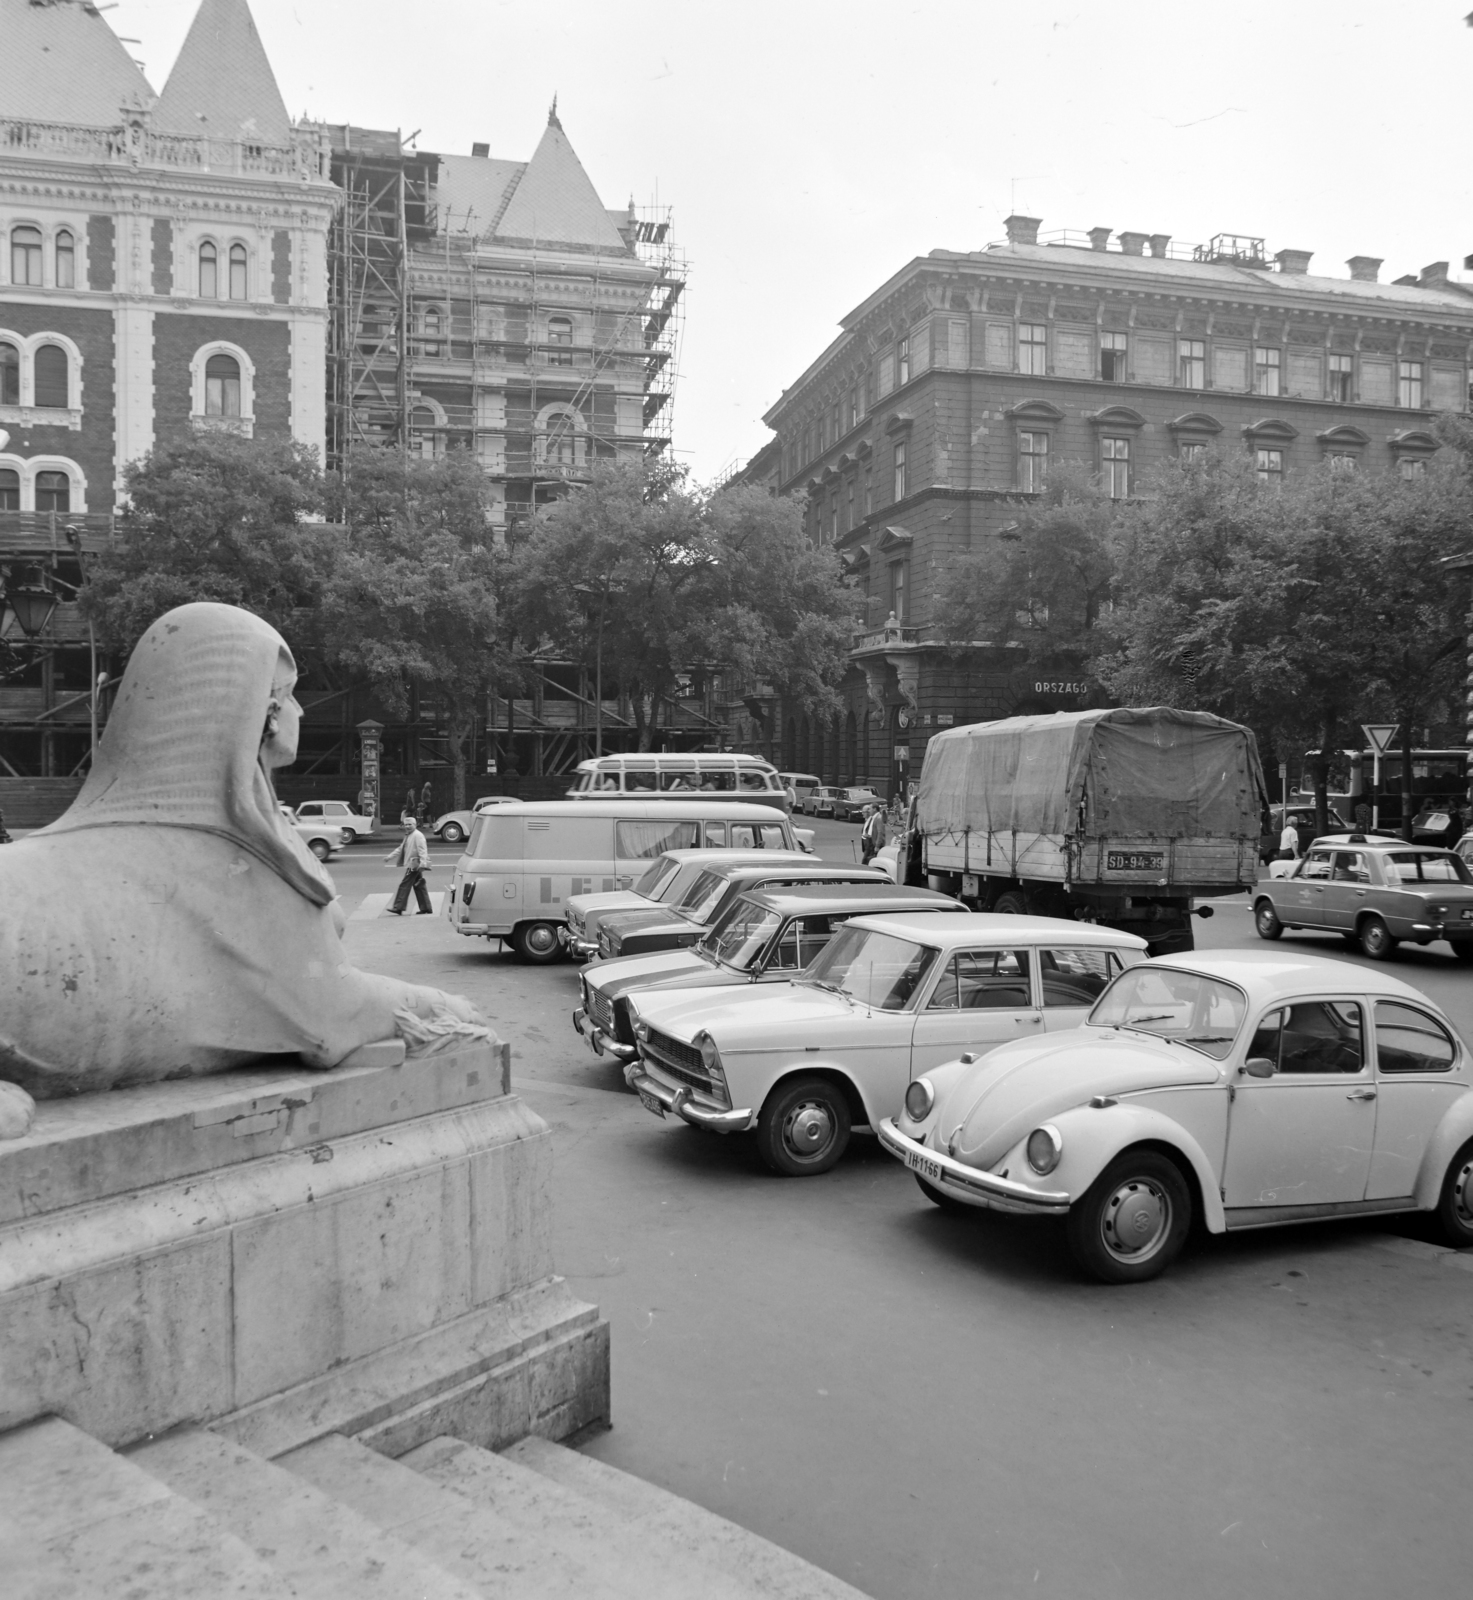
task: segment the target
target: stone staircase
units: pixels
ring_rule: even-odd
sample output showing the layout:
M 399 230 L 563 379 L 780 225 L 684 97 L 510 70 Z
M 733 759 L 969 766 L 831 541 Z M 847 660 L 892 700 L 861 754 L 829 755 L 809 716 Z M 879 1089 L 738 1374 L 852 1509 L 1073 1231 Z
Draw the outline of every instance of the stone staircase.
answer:
M 328 1435 L 271 1460 L 208 1430 L 185 1428 L 118 1452 L 53 1416 L 0 1435 L 0 1478 L 8 1487 L 0 1509 L 0 1587 L 8 1600 L 72 1600 L 78 1596 L 128 1596 L 130 1600 L 579 1600 L 864 1600 L 859 1591 L 771 1543 L 644 1481 L 547 1440 L 530 1436 L 500 1453 L 439 1436 L 394 1460 L 345 1435 Z

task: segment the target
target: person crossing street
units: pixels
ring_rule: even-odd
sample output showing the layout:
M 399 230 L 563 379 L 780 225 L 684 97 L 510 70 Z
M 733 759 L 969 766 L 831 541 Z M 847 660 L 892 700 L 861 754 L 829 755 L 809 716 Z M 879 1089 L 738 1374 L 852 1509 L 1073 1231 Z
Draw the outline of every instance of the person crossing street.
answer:
M 427 842 L 413 815 L 406 813 L 401 819 L 404 836 L 400 846 L 384 858 L 385 863 L 403 867 L 404 871 L 393 900 L 388 909 L 389 914 L 404 915 L 411 888 L 416 896 L 418 910 L 416 914 L 433 914 L 433 908 L 424 879 L 431 866 Z
M 870 806 L 861 834 L 861 854 L 863 864 L 868 864 L 886 842 L 888 830 L 884 809 L 877 803 Z

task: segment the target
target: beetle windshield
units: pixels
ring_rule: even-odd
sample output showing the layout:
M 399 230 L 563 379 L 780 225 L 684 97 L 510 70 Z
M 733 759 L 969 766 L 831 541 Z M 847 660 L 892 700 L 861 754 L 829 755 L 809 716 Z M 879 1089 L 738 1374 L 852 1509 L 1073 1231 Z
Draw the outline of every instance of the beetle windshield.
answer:
M 861 1004 L 883 1010 L 902 1010 L 910 1002 L 936 957 L 935 949 L 886 933 L 846 927 L 833 937 L 798 981 L 832 988 Z
M 1223 981 L 1169 967 L 1144 963 L 1125 970 L 1100 997 L 1087 1021 L 1093 1025 L 1133 1029 L 1189 1045 L 1218 1060 L 1226 1058 L 1241 1027 L 1246 1013 L 1246 997 L 1240 989 Z
M 1391 882 L 1414 883 L 1473 883 L 1473 878 L 1465 862 L 1457 855 L 1439 851 L 1402 851 L 1388 854 L 1385 859 L 1388 878 Z
M 739 969 L 747 968 L 776 932 L 781 920 L 777 912 L 739 901 L 725 919 L 715 927 L 701 944 L 701 949 L 724 963 Z

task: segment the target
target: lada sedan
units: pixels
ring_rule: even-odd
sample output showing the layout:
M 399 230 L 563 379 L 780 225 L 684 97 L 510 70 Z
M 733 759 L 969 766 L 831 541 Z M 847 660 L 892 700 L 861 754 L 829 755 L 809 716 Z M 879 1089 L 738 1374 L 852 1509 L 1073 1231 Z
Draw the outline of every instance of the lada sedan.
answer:
M 1254 892 L 1254 928 L 1264 940 L 1278 940 L 1286 928 L 1337 931 L 1374 960 L 1389 959 L 1402 939 L 1424 945 L 1445 938 L 1459 961 L 1473 963 L 1473 872 L 1457 853 L 1358 833 L 1317 841 L 1287 877 L 1260 880 Z
M 984 1053 L 1012 1040 L 1077 1028 L 1108 981 L 1145 952 L 1145 941 L 1123 931 L 1061 919 L 984 914 L 961 917 L 911 914 L 858 917 L 834 936 L 805 971 L 786 983 L 724 991 L 636 992 L 630 996 L 639 1054 L 624 1073 L 648 1110 L 721 1133 L 756 1129 L 758 1151 L 773 1170 L 793 1177 L 825 1172 L 841 1157 L 855 1125 L 875 1127 L 898 1111 L 911 1078 L 964 1052 Z
M 633 1026 L 628 998 L 635 991 L 731 987 L 748 983 L 784 981 L 810 964 L 838 928 L 854 916 L 890 912 L 968 912 L 962 902 L 934 891 L 876 883 L 782 886 L 743 893 L 710 932 L 694 947 L 619 958 L 589 969 L 581 978 L 581 1004 L 573 1013 L 574 1026 L 593 1051 L 626 1062 L 635 1055 Z
M 559 938 L 574 960 L 586 961 L 598 953 L 598 940 L 602 921 L 610 915 L 679 905 L 700 875 L 718 865 L 757 862 L 799 864 L 809 860 L 804 852 L 761 849 L 732 849 L 692 848 L 663 852 L 630 889 L 575 895 L 568 900 L 565 924 L 559 930 Z
M 1178 1254 L 1195 1217 L 1213 1234 L 1324 1218 L 1433 1211 L 1449 1241 L 1473 1247 L 1473 1090 L 1469 1053 L 1441 1011 L 1419 991 L 1387 974 L 1309 955 L 1252 950 L 1169 954 L 1129 968 L 1100 997 L 1084 1026 L 1066 1036 L 1008 1045 L 978 1062 L 964 1057 L 915 1075 L 899 1115 L 880 1123 L 880 1142 L 913 1172 L 927 1196 L 941 1205 L 1060 1217 L 1079 1265 L 1105 1282 L 1134 1282 L 1157 1276 Z
M 766 860 L 757 864 L 729 863 L 712 866 L 691 888 L 681 901 L 667 910 L 619 913 L 606 918 L 599 931 L 599 955 L 608 959 L 695 946 L 725 916 L 739 895 L 749 890 L 780 884 L 864 883 L 881 885 L 889 880 L 875 869 L 806 859 L 794 864 Z

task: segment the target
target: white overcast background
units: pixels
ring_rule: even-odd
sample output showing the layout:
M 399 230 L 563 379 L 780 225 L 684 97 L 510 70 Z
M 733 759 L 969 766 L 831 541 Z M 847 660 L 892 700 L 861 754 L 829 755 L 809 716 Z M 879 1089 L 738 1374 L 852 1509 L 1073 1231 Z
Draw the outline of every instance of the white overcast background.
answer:
M 952 0 L 910 5 L 879 0 L 711 0 L 686 4 L 612 0 L 251 0 L 251 7 L 291 114 L 419 132 L 419 148 L 464 153 L 481 140 L 497 158 L 529 159 L 556 93 L 561 122 L 606 205 L 668 203 L 692 268 L 673 429 L 677 455 L 701 481 L 748 457 L 770 437 L 759 418 L 836 333 L 840 318 L 911 258 L 935 248 L 974 249 L 1003 236 L 1002 220 L 1012 209 L 1042 218 L 1044 229 L 1128 228 L 1198 243 L 1221 231 L 1265 236 L 1269 247 L 1313 250 L 1311 271 L 1344 277 L 1350 255 L 1383 256 L 1383 281 L 1449 259 L 1457 279 L 1473 243 L 1467 178 L 1473 33 L 1463 22 L 1471 0 L 1292 0 L 1235 6 L 1140 0 L 1088 5 Z M 160 90 L 196 8 L 196 0 L 121 0 L 105 15 Z

